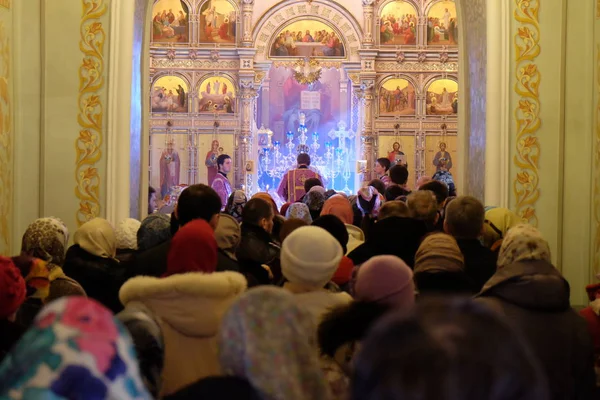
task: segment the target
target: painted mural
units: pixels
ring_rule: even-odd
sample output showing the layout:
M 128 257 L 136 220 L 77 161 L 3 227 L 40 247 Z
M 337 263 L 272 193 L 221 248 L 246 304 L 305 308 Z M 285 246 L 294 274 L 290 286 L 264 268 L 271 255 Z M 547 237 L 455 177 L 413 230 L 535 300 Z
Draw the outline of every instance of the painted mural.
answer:
M 458 176 L 457 155 L 456 149 L 457 147 L 457 136 L 453 135 L 434 135 L 427 133 L 425 145 L 425 167 L 426 175 L 431 177 L 437 174 L 443 178 L 442 180 L 447 180 L 450 175 L 454 184 L 457 184 L 456 180 Z
M 396 78 L 394 79 L 390 79 L 384 82 L 379 91 L 379 114 L 383 116 L 386 115 L 393 116 L 414 115 L 416 107 L 416 98 L 415 89 L 413 85 L 405 79 Z
M 182 78 L 175 76 L 163 76 L 156 80 L 153 86 L 151 97 L 151 108 L 152 112 L 163 112 L 184 113 L 188 112 L 188 97 L 189 89 L 187 84 Z
M 233 44 L 236 42 L 236 11 L 233 5 L 227 0 L 208 0 L 200 7 L 200 22 L 199 35 L 201 43 L 210 43 Z
M 209 77 L 200 83 L 199 90 L 198 112 L 219 113 L 226 113 L 230 114 L 235 112 L 236 102 L 236 89 L 234 83 L 228 78 L 223 76 Z
M 152 13 L 153 17 L 152 24 L 152 43 L 185 43 L 189 42 L 189 11 L 185 2 L 180 0 L 159 0 L 154 4 Z
M 427 18 L 427 45 L 448 45 L 453 46 L 458 45 L 458 25 L 456 7 L 454 1 L 446 0 L 434 4 L 429 11 Z
M 346 53 L 344 46 L 338 34 L 329 26 L 321 22 L 313 20 L 304 20 L 294 22 L 284 27 L 279 34 L 274 40 L 270 50 L 270 57 L 345 57 Z
M 405 165 L 409 171 L 408 187 L 413 188 L 417 178 L 415 173 L 416 165 L 417 167 L 416 156 L 417 152 L 415 146 L 414 132 L 404 132 L 400 135 L 381 135 L 378 139 L 378 147 L 377 158 L 389 158 L 392 164 L 392 165 L 399 164 Z
M 440 79 L 431 83 L 427 90 L 426 101 L 426 109 L 427 115 L 450 115 L 458 113 L 458 84 L 456 81 L 448 79 Z
M 404 1 L 396 1 L 388 4 L 382 9 L 380 17 L 380 44 L 385 45 L 415 45 L 417 40 L 416 35 L 416 31 L 418 24 L 418 17 L 417 12 L 413 5 Z

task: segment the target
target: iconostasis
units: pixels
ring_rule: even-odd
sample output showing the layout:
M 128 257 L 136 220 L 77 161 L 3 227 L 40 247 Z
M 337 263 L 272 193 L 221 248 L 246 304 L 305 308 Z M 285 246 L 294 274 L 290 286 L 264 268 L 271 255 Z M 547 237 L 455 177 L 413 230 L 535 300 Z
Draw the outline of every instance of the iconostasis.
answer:
M 289 0 L 277 4 L 276 9 L 268 12 L 250 29 L 244 26 L 250 1 L 216 0 L 156 0 L 153 7 L 150 46 L 150 77 L 151 139 L 149 171 L 151 184 L 164 195 L 169 185 L 209 183 L 215 171 L 210 161 L 217 154 L 226 153 L 234 158 L 235 171 L 230 178 L 234 186 L 241 187 L 247 170 L 257 176 L 253 189 L 260 188 L 258 176 L 262 173 L 274 182 L 261 163 L 260 155 L 265 149 L 258 145 L 258 129 L 262 124 L 272 132 L 272 141 L 284 146 L 292 131 L 295 144 L 299 139 L 300 121 L 306 121 L 308 144 L 318 144 L 314 151 L 316 157 L 325 160 L 329 146 L 344 155 L 330 172 L 333 184 L 356 191 L 357 164 L 373 157 L 360 153 L 364 151 L 378 157 L 404 153 L 410 175 L 409 184 L 422 175 L 433 175 L 437 168 L 433 163 L 442 141 L 452 158 L 451 174 L 459 170 L 456 164 L 458 93 L 458 22 L 454 0 L 387 0 L 375 5 L 371 27 L 356 27 L 355 32 L 372 30 L 372 47 L 378 55 L 357 65 L 358 50 L 364 38 L 356 38 L 349 24 L 356 20 L 335 2 L 300 3 Z M 319 65 L 317 79 L 309 83 L 297 77 L 308 67 L 297 67 L 301 61 L 311 59 Z M 239 136 L 243 128 L 249 126 L 253 137 L 246 158 L 242 160 Z M 265 60 L 259 69 L 243 56 L 250 44 Z M 362 136 L 365 120 L 374 137 L 374 147 L 365 149 Z M 364 90 L 373 90 L 373 101 L 368 103 L 358 100 Z M 248 102 L 247 90 L 256 90 L 256 101 Z M 371 165 L 360 179 L 369 181 L 373 172 Z M 267 28 L 268 35 L 251 36 Z M 249 168 L 237 165 L 248 161 L 252 163 Z M 364 77 L 367 67 L 373 74 Z

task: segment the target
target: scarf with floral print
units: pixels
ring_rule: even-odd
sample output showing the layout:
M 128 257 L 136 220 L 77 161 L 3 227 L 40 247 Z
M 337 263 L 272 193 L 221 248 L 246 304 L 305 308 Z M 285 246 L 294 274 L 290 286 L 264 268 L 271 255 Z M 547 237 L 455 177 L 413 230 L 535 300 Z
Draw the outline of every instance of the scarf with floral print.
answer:
M 131 339 L 123 327 L 113 316 L 110 311 L 95 301 L 80 297 L 69 297 L 53 301 L 39 313 L 32 326 L 0 364 L 0 398 L 17 399 L 106 399 L 114 400 L 151 399 L 141 380 L 135 353 Z

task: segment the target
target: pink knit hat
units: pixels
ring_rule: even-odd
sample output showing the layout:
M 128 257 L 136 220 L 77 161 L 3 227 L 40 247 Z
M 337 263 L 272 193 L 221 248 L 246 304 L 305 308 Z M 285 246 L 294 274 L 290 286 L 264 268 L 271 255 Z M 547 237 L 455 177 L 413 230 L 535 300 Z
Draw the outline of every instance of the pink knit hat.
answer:
M 395 256 L 390 255 L 374 256 L 363 264 L 359 269 L 356 280 L 355 287 L 355 299 L 361 301 L 382 303 L 395 308 L 410 308 L 414 305 L 415 299 L 413 277 L 412 271 L 403 260 Z

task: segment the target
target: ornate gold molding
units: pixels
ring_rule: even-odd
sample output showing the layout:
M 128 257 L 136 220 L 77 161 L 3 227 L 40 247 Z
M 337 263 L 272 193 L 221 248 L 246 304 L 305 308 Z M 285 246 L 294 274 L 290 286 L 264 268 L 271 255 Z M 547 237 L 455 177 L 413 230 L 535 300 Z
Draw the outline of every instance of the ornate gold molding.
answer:
M 516 53 L 516 78 L 515 91 L 518 96 L 518 104 L 515 110 L 517 153 L 514 158 L 514 164 L 517 169 L 517 174 L 513 182 L 513 189 L 516 200 L 515 210 L 518 215 L 533 225 L 537 225 L 538 219 L 535 207 L 540 195 L 539 184 L 539 167 L 540 143 L 536 135 L 541 125 L 540 112 L 541 104 L 539 96 L 539 88 L 541 80 L 541 74 L 535 60 L 541 52 L 540 41 L 539 11 L 541 0 L 515 0 L 516 6 L 514 18 L 517 23 L 517 31 L 514 38 Z
M 76 152 L 76 184 L 75 193 L 79 200 L 79 208 L 76 213 L 76 221 L 80 225 L 99 215 L 101 207 L 99 198 L 101 181 L 95 165 L 102 157 L 101 147 L 103 139 L 103 122 L 104 112 L 100 94 L 104 86 L 104 46 L 106 35 L 103 24 L 98 20 L 106 14 L 108 8 L 103 0 L 82 0 L 83 12 L 80 24 L 80 49 L 83 54 L 83 59 L 79 71 L 79 94 L 78 101 L 79 107 L 78 122 L 81 129 L 75 144 Z
M 600 274 L 600 181 L 599 183 L 600 175 L 600 43 L 597 46 L 597 62 L 596 69 L 597 97 L 596 134 L 594 160 L 594 199 L 593 197 L 594 205 L 595 234 L 594 243 L 594 254 L 593 259 L 594 271 L 596 274 Z M 600 8 L 600 0 L 598 0 L 599 6 Z M 597 18 L 600 19 L 600 13 Z
M 0 132 L 0 254 L 7 254 L 10 250 L 11 241 L 10 224 L 13 201 L 12 197 L 13 191 L 13 167 L 12 152 L 13 146 L 12 127 L 13 111 L 9 87 L 12 58 L 10 40 L 6 32 L 4 25 L 0 23 Z

